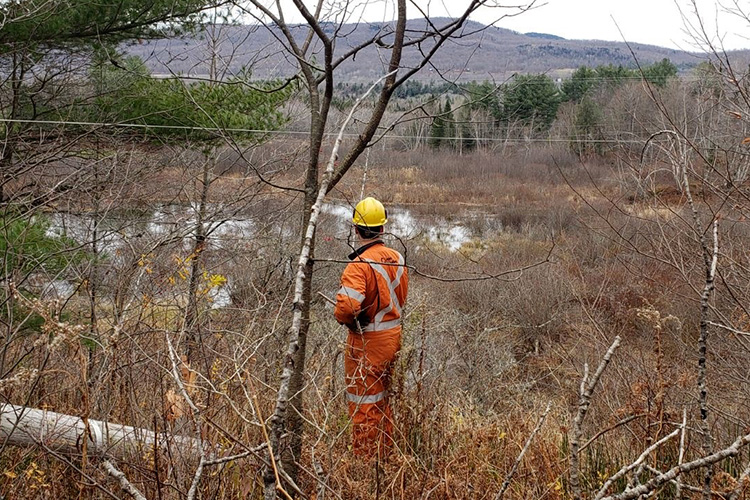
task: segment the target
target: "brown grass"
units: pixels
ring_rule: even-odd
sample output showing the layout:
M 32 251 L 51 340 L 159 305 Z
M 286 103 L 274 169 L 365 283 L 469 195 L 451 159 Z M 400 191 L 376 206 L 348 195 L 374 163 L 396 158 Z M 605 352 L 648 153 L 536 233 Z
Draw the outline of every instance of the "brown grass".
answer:
M 444 153 L 379 151 L 372 153 L 365 192 L 422 217 L 458 221 L 471 228 L 473 240 L 457 252 L 421 240 L 407 241 L 409 263 L 422 273 L 449 278 L 478 278 L 545 260 L 554 239 L 555 249 L 548 264 L 501 278 L 447 283 L 412 274 L 403 348 L 394 376 L 395 452 L 379 467 L 352 457 L 342 390 L 341 331 L 322 299 L 314 302 L 306 382 L 305 429 L 299 486 L 312 499 L 318 488 L 313 459 L 324 468 L 327 487 L 340 498 L 494 498 L 548 400 L 554 410 L 522 461 L 505 499 L 568 499 L 568 439 L 584 364 L 595 367 L 616 334 L 624 340 L 595 394 L 584 429 L 584 441 L 631 414 L 639 417 L 600 436 L 580 455 L 584 487 L 588 495 L 656 439 L 671 431 L 687 407 L 690 425 L 697 423 L 695 376 L 698 317 L 697 293 L 703 280 L 701 251 L 683 204 L 668 187 L 649 198 L 634 198 L 605 158 L 582 166 L 566 152 L 542 147 L 502 157 L 479 152 L 461 157 Z M 4 400 L 146 427 L 196 434 L 187 420 L 171 421 L 164 402 L 174 385 L 167 372 L 166 335 L 179 339 L 187 284 L 176 276 L 175 257 L 187 257 L 181 241 L 160 248 L 146 262 L 151 272 L 138 275 L 140 252 L 149 245 L 133 242 L 134 253 L 121 261 L 102 262 L 102 281 L 136 303 L 122 318 L 123 332 L 113 338 L 117 302 L 102 291 L 96 346 L 75 337 L 53 347 L 55 333 L 31 325 L 38 314 L 22 304 L 5 303 L 14 313 L 6 358 L 19 364 L 8 371 L 9 380 L 23 369 L 39 368 L 42 377 L 0 386 Z M 200 433 L 233 454 L 264 440 L 249 396 L 256 394 L 265 417 L 272 409 L 288 318 L 291 259 L 297 247 L 299 220 L 287 212 L 298 201 L 292 196 L 272 196 L 258 186 L 257 200 L 241 212 L 266 229 L 255 237 L 228 247 L 208 247 L 202 264 L 206 271 L 234 278 L 232 308 L 213 311 L 206 296 L 200 302 L 201 357 L 192 368 L 201 373 L 194 396 L 204 412 Z M 8 498 L 105 498 L 93 482 L 115 492 L 116 485 L 104 476 L 95 457 L 57 457 L 47 450 L 4 448 L 0 462 L 0 493 Z M 750 423 L 745 338 L 716 331 L 709 344 L 711 421 L 717 448 L 733 440 Z M 750 294 L 742 197 L 728 202 L 722 229 L 722 279 L 712 303 L 716 316 L 746 331 L 749 323 L 745 300 Z M 150 498 L 183 498 L 197 462 L 175 450 L 158 454 L 145 450 L 120 462 L 123 471 Z M 204 498 L 262 498 L 261 458 L 251 457 L 207 471 L 200 487 Z M 323 224 L 316 253 L 315 291 L 335 294 L 342 265 L 325 258 L 341 259 L 349 248 L 332 234 L 334 218 Z M 150 177 L 163 188 L 150 202 L 192 197 L 187 170 L 170 165 Z M 90 329 L 88 289 L 84 285 L 71 302 L 46 304 L 62 314 L 61 319 Z M 217 181 L 211 200 L 220 202 L 253 185 L 235 171 Z M 363 169 L 357 165 L 333 194 L 337 200 L 358 198 Z M 673 442 L 648 459 L 655 468 L 674 465 L 677 451 Z M 724 487 L 746 466 L 744 458 L 722 463 Z M 291 163 L 275 175 L 284 182 L 299 183 L 297 166 Z M 88 274 L 85 261 L 67 276 L 80 284 Z M 690 434 L 687 458 L 699 456 L 698 434 Z M 700 201 L 702 217 L 715 208 L 715 198 Z M 656 321 L 660 321 L 660 351 L 655 349 Z

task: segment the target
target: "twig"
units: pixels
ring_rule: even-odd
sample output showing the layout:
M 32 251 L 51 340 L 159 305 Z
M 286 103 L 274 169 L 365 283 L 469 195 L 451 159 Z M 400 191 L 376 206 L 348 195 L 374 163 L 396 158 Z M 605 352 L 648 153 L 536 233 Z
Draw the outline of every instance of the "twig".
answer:
M 209 466 L 220 465 L 226 463 L 244 458 L 251 455 L 255 455 L 267 447 L 267 443 L 263 443 L 256 447 L 244 452 L 237 454 L 216 459 L 211 460 L 207 460 L 204 464 L 204 466 Z
M 367 148 L 365 158 L 365 162 L 363 175 L 361 188 L 360 195 L 360 199 L 364 199 L 364 195 L 367 178 L 371 148 Z
M 201 454 L 199 463 L 194 474 L 194 476 L 187 494 L 187 500 L 192 500 L 194 499 L 198 489 L 202 475 L 206 460 L 205 453 Z
M 292 500 L 291 496 L 286 491 L 281 484 L 279 475 L 279 471 L 276 462 L 274 451 L 272 447 L 267 428 L 261 414 L 259 404 L 257 400 L 257 396 L 253 395 L 252 400 L 254 404 L 256 413 L 258 416 L 269 451 L 269 456 L 275 479 L 275 489 L 283 494 L 288 500 Z
M 723 329 L 736 334 L 738 335 L 750 337 L 750 332 L 739 330 L 726 325 L 725 325 L 711 321 L 707 321 L 708 325 Z
M 674 467 L 668 471 L 653 478 L 644 484 L 630 490 L 614 495 L 602 498 L 602 500 L 633 500 L 658 489 L 668 482 L 672 481 L 681 474 L 687 473 L 703 467 L 709 467 L 716 463 L 731 457 L 737 456 L 742 448 L 746 446 L 750 443 L 750 434 L 746 434 L 738 439 L 728 448 L 692 461 Z
M 318 480 L 318 488 L 316 500 L 324 500 L 327 487 L 326 481 L 325 472 L 320 462 L 314 458 L 313 463 L 314 470 Z
M 594 442 L 594 441 L 600 437 L 604 434 L 611 431 L 636 419 L 647 415 L 647 413 L 640 413 L 642 414 L 631 415 L 619 421 L 611 426 L 600 431 L 591 438 L 583 445 L 579 449 L 579 453 L 581 452 Z
M 98 479 L 91 476 L 81 469 L 79 465 L 80 463 L 78 459 L 74 461 L 62 454 L 40 442 L 39 444 L 40 448 L 50 455 L 64 464 L 72 470 L 78 473 L 82 477 L 88 480 L 90 485 L 92 485 L 101 491 L 105 495 L 112 498 L 114 500 L 119 500 L 118 496 L 113 493 L 101 483 Z
M 582 425 L 588 410 L 593 392 L 600 378 L 607 366 L 614 352 L 620 344 L 621 338 L 617 335 L 600 363 L 594 376 L 589 380 L 588 365 L 585 365 L 585 372 L 580 387 L 578 411 L 574 421 L 570 443 L 570 482 L 574 500 L 580 500 L 582 495 L 579 474 L 579 456 L 580 450 L 579 445 L 582 435 Z
M 193 500 L 197 492 L 201 480 L 204 467 L 207 459 L 206 452 L 201 433 L 200 418 L 200 410 L 190 396 L 188 391 L 183 382 L 179 372 L 179 360 L 168 333 L 166 339 L 171 363 L 172 367 L 171 374 L 178 388 L 181 395 L 191 409 L 191 416 L 196 430 L 197 438 L 200 443 L 200 451 L 201 451 L 199 463 L 194 474 L 194 476 L 187 494 L 187 500 Z
M 594 500 L 601 500 L 604 496 L 611 485 L 618 480 L 637 467 L 639 467 L 648 456 L 666 442 L 680 434 L 681 430 L 682 429 L 678 428 L 646 449 L 634 462 L 621 468 L 619 471 L 607 479 L 596 496 Z
M 320 295 L 324 300 L 330 304 L 335 306 L 336 305 L 336 301 L 335 301 L 321 292 L 319 291 L 318 290 L 318 295 Z
M 710 311 L 709 301 L 715 285 L 715 278 L 718 256 L 718 220 L 714 220 L 713 227 L 713 248 L 710 254 L 703 233 L 700 237 L 704 250 L 706 265 L 706 276 L 704 288 L 701 294 L 700 303 L 700 333 L 698 345 L 699 350 L 698 371 L 698 378 L 697 383 L 699 392 L 701 427 L 703 441 L 702 446 L 704 455 L 710 453 L 712 443 L 708 418 L 707 385 L 707 365 L 708 318 Z M 713 473 L 712 467 L 708 467 L 705 472 L 703 500 L 711 500 L 711 484 Z M 696 229 L 700 228 L 697 221 L 697 214 L 693 214 L 696 221 Z M 692 196 L 688 197 L 692 206 Z M 685 173 L 685 183 L 688 177 Z
M 746 481 L 750 475 L 750 462 L 738 479 L 736 486 L 729 496 L 728 500 L 737 500 L 745 487 Z
M 509 473 L 507 474 L 500 490 L 495 497 L 495 500 L 500 500 L 509 486 L 512 479 L 521 461 L 531 444 L 531 443 L 536 435 L 540 430 L 551 409 L 551 400 L 547 405 L 545 412 L 540 417 L 536 426 L 528 438 L 523 448 L 514 463 Z
M 681 430 L 680 445 L 678 457 L 678 466 L 682 464 L 684 459 L 685 445 L 686 433 L 687 425 L 687 412 L 686 408 L 683 408 L 683 418 Z M 676 500 L 680 500 L 683 486 L 682 484 L 681 477 L 678 477 L 675 482 L 676 486 L 675 496 Z
M 674 484 L 677 488 L 678 484 L 682 489 L 695 493 L 702 493 L 703 489 L 691 485 L 685 484 L 680 481 L 680 475 L 675 480 L 671 480 L 670 483 Z M 657 469 L 651 466 L 646 465 L 646 469 L 653 474 L 658 475 L 663 474 L 663 471 Z M 716 496 L 720 498 L 724 498 L 724 494 L 716 491 L 712 491 L 712 495 Z M 679 500 L 680 498 L 676 491 L 674 499 Z
M 170 374 L 173 380 L 177 386 L 181 396 L 191 408 L 196 430 L 200 429 L 198 418 L 200 414 L 200 409 L 195 405 L 186 388 L 179 373 L 181 364 L 186 364 L 178 358 L 177 353 L 171 341 L 169 334 L 165 335 L 172 368 Z
M 103 465 L 107 473 L 115 479 L 117 480 L 122 490 L 127 493 L 136 500 L 146 500 L 146 497 L 134 486 L 129 482 L 124 473 L 114 466 L 114 464 L 108 460 L 104 460 Z
M 430 280 L 447 283 L 482 281 L 496 279 L 506 281 L 515 281 L 519 279 L 525 271 L 538 267 L 551 262 L 552 254 L 557 246 L 554 238 L 545 258 L 520 267 L 492 274 L 482 273 L 472 273 L 472 276 L 461 278 L 452 278 L 427 274 L 415 266 L 407 264 L 402 265 L 389 263 L 381 263 L 381 265 L 388 266 L 401 266 L 407 269 L 414 274 Z M 329 258 L 315 258 L 315 262 L 322 262 L 348 264 L 349 260 Z

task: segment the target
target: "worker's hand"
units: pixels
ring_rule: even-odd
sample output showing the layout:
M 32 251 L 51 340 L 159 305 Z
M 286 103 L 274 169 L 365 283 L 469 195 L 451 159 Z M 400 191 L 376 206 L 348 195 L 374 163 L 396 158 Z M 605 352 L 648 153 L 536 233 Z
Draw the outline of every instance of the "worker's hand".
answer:
M 357 317 L 357 320 L 361 328 L 363 329 L 370 324 L 370 319 L 366 312 L 365 311 L 361 311 Z
M 345 325 L 350 331 L 359 333 L 361 329 L 362 331 L 370 323 L 370 319 L 366 313 L 362 310 L 354 321 Z

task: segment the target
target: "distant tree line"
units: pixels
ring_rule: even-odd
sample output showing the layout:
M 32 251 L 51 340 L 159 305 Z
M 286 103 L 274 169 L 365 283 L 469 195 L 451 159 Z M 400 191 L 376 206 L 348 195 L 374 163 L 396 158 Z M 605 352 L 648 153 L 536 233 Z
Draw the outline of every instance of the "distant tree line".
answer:
M 396 98 L 403 99 L 431 95 L 436 95 L 454 92 L 460 86 L 450 82 L 437 82 L 431 81 L 425 82 L 409 80 L 395 90 L 394 95 Z M 339 94 L 348 98 L 355 99 L 363 94 L 371 85 L 371 83 L 353 82 L 354 83 L 338 82 L 336 88 Z M 382 85 L 378 85 L 375 90 L 379 91 Z
M 677 67 L 667 59 L 638 69 L 627 68 L 621 65 L 604 65 L 593 68 L 583 66 L 574 71 L 571 77 L 558 83 L 546 74 L 517 75 L 504 84 L 496 85 L 487 81 L 479 83 L 475 82 L 449 87 L 445 98 L 438 99 L 435 105 L 428 143 L 431 148 L 448 148 L 460 151 L 472 149 L 486 140 L 520 133 L 525 136 L 537 136 L 548 132 L 557 119 L 561 104 L 574 109 L 574 123 L 571 133 L 571 147 L 578 153 L 585 153 L 600 135 L 603 97 L 612 95 L 617 88 L 632 82 L 645 82 L 657 88 L 664 88 L 670 79 L 677 77 Z M 429 85 L 423 85 L 421 89 L 430 89 Z
M 604 65 L 593 68 L 582 66 L 573 73 L 570 78 L 564 81 L 561 87 L 561 92 L 565 99 L 578 102 L 590 92 L 603 87 L 617 86 L 627 81 L 638 80 L 642 79 L 658 87 L 664 87 L 668 79 L 677 76 L 677 68 L 670 60 L 665 58 L 661 61 L 645 67 L 640 70 L 611 65 Z

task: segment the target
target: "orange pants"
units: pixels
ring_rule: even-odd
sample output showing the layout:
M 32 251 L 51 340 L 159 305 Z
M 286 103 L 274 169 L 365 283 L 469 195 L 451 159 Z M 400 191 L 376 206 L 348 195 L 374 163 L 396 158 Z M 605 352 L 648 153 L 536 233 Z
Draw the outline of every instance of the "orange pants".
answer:
M 401 332 L 399 328 L 382 332 L 368 332 L 361 334 L 349 332 L 346 349 L 345 366 L 348 408 L 352 423 L 352 438 L 353 450 L 356 455 L 369 457 L 386 455 L 392 443 L 393 426 L 390 407 L 388 401 L 388 391 L 390 384 L 390 370 L 400 348 L 401 340 Z

